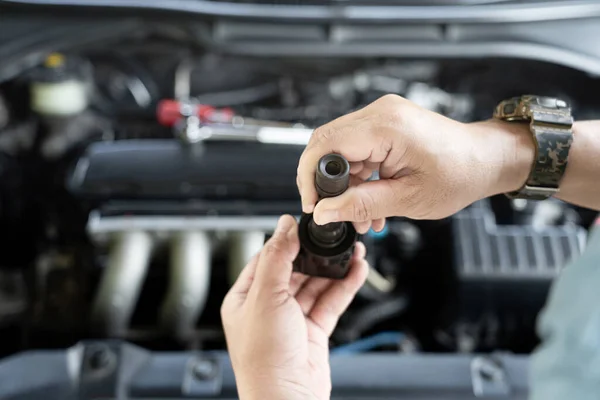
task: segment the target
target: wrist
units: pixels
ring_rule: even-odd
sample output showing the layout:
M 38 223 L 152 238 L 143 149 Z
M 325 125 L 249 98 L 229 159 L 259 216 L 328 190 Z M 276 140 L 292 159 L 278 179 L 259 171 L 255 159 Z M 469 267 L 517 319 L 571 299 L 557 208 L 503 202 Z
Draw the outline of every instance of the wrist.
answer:
M 242 377 L 236 374 L 236 382 L 238 394 L 240 400 L 316 400 L 317 398 L 303 383 L 290 379 L 284 379 L 274 374 L 249 374 Z
M 272 382 L 266 382 L 263 386 L 251 388 L 238 388 L 238 395 L 240 400 L 317 400 L 314 396 L 303 388 L 298 389 L 298 388 L 274 385 Z
M 514 123 L 496 120 L 489 120 L 480 122 L 472 123 L 468 125 L 473 135 L 473 139 L 477 145 L 477 161 L 480 165 L 474 167 L 482 175 L 483 189 L 482 197 L 487 197 L 501 193 L 506 193 L 518 190 L 526 183 L 532 168 L 536 152 L 535 144 L 527 123 Z

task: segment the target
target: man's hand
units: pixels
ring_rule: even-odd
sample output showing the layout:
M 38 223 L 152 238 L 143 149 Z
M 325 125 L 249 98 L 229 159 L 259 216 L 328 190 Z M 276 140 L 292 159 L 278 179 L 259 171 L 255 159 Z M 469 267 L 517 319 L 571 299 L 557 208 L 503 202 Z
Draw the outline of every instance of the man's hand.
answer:
M 314 218 L 318 225 L 336 221 L 353 221 L 359 232 L 364 233 L 372 223 L 375 230 L 383 229 L 385 216 L 404 216 L 416 219 L 439 219 L 450 215 L 479 199 L 495 194 L 518 189 L 527 179 L 535 153 L 533 141 L 526 125 L 492 121 L 470 124 L 461 123 L 422 108 L 396 95 L 387 95 L 358 111 L 342 117 L 316 130 L 300 160 L 297 180 L 301 195 L 304 212 L 314 212 Z M 317 194 L 314 188 L 315 169 L 321 156 L 334 152 L 345 156 L 351 164 L 352 187 L 340 196 L 321 200 L 316 206 Z M 365 182 L 375 171 L 379 171 L 380 180 Z
M 358 242 L 349 274 L 344 280 L 334 281 L 322 278 L 313 278 L 292 272 L 292 263 L 299 251 L 299 242 L 296 222 L 292 216 L 283 216 L 279 221 L 276 231 L 260 253 L 249 262 L 224 300 L 221 311 L 229 351 L 236 377 L 239 395 L 242 400 L 260 399 L 264 400 L 329 399 L 331 388 L 328 339 L 339 319 L 365 281 L 368 270 L 364 246 Z

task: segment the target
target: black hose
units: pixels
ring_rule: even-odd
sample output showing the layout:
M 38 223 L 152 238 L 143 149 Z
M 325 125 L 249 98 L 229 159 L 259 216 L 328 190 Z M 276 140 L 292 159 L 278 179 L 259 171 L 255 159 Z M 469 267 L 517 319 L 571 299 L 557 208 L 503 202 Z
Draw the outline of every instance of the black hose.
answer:
M 348 316 L 342 323 L 335 338 L 345 342 L 350 342 L 356 340 L 373 327 L 377 325 L 401 314 L 407 309 L 408 303 L 406 296 L 401 296 L 367 305 L 358 311 Z
M 260 85 L 241 89 L 220 92 L 204 93 L 193 97 L 195 101 L 202 104 L 209 104 L 216 107 L 235 106 L 247 104 L 260 101 L 278 94 L 279 92 L 279 86 L 277 82 L 269 82 Z
M 112 41 L 120 37 L 130 35 L 143 29 L 140 20 L 132 18 L 122 19 L 102 19 L 83 23 L 65 24 L 63 20 L 59 20 L 54 24 L 42 29 L 23 31 L 22 35 L 11 39 L 0 45 L 0 83 L 7 81 L 42 63 L 49 52 L 56 51 L 70 51 L 83 48 L 87 49 L 99 44 Z M 26 25 L 22 20 L 10 21 L 17 27 Z M 0 35 L 7 31 L 1 30 Z

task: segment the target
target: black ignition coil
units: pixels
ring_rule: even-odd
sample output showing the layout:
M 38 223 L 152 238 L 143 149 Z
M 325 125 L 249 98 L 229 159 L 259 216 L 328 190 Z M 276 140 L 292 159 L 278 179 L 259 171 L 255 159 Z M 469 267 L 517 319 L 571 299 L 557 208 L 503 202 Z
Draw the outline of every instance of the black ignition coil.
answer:
M 319 226 L 314 222 L 312 214 L 302 214 L 299 225 L 299 236 L 301 247 L 299 254 L 294 263 L 294 270 L 307 275 L 337 279 L 342 279 L 347 275 L 358 235 L 351 222 L 335 222 Z M 319 160 L 316 172 L 315 185 L 319 199 L 338 196 L 348 190 L 350 177 L 350 166 L 347 160 L 341 155 L 332 153 L 324 156 Z

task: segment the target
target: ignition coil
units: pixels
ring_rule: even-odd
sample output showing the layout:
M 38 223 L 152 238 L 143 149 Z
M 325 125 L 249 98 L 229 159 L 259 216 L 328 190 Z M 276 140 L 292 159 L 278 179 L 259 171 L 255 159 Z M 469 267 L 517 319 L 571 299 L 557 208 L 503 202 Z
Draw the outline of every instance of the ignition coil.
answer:
M 301 247 L 299 254 L 294 263 L 294 270 L 307 275 L 337 279 L 342 279 L 347 275 L 357 238 L 357 232 L 351 222 L 334 222 L 320 226 L 314 222 L 313 213 L 308 214 L 302 214 L 299 225 L 299 236 Z M 349 188 L 350 172 L 349 162 L 342 156 L 338 154 L 329 154 L 324 156 L 319 160 L 315 178 L 315 187 L 320 199 L 337 196 L 345 192 Z

